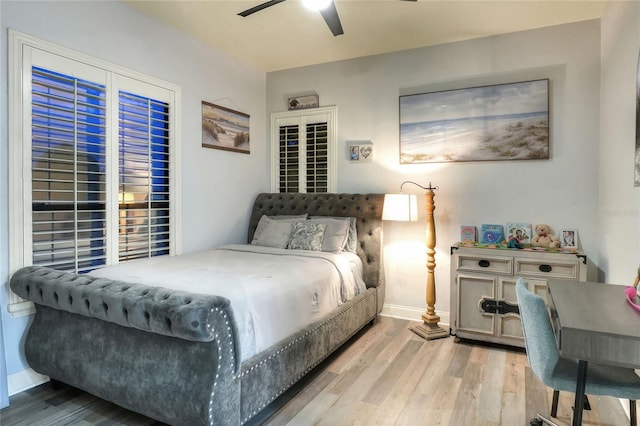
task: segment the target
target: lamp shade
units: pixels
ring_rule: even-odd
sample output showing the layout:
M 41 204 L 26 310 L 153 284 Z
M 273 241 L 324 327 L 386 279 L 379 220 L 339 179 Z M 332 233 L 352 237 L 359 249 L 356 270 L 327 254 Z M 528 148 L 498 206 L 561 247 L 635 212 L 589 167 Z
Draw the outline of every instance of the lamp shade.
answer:
M 398 221 L 417 221 L 418 219 L 417 197 L 413 194 L 385 194 L 383 213 L 383 220 Z

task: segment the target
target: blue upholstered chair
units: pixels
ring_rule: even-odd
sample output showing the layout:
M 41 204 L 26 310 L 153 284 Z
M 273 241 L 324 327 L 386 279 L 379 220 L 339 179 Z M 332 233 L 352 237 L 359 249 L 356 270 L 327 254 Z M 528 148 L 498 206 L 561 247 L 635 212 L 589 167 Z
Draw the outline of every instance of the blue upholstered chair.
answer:
M 527 355 L 531 369 L 538 378 L 546 385 L 554 389 L 551 416 L 556 418 L 559 391 L 575 392 L 577 376 L 577 361 L 561 357 L 557 347 L 553 330 L 546 306 L 543 298 L 529 291 L 525 279 L 519 278 L 516 284 L 516 292 L 525 340 Z M 589 395 L 602 395 L 615 397 L 630 400 L 631 425 L 636 426 L 636 400 L 640 398 L 640 379 L 633 369 L 588 362 L 585 393 Z

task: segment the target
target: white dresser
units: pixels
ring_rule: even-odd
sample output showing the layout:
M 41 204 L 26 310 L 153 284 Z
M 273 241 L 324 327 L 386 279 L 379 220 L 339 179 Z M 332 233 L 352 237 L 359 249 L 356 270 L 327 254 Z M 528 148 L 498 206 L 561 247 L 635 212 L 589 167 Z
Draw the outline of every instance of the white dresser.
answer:
M 548 279 L 559 279 L 575 281 L 586 281 L 587 269 L 587 257 L 583 252 L 567 253 L 512 249 L 494 249 L 470 247 L 457 244 L 451 247 L 451 334 L 461 338 L 472 339 L 524 347 L 524 343 L 515 290 L 515 283 L 518 277 L 526 278 L 530 290 L 546 299 Z

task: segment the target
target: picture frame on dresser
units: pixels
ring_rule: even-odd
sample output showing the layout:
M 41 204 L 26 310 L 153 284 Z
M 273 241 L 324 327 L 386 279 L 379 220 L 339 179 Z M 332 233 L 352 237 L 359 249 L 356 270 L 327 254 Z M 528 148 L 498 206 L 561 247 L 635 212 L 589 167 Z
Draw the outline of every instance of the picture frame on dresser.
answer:
M 519 243 L 526 244 L 531 244 L 532 232 L 532 225 L 528 223 L 512 222 L 508 222 L 506 225 L 506 240 L 510 241 L 514 239 Z
M 578 247 L 578 237 L 576 229 L 568 228 L 563 228 L 560 233 L 561 249 L 569 249 L 576 250 Z

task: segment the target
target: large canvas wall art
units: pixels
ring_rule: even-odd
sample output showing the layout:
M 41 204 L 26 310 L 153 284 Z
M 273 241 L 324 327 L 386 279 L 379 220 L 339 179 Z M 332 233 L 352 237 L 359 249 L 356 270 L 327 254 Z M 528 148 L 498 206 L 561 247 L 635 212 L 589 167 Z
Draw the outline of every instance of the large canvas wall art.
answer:
M 636 143 L 635 160 L 635 164 L 634 183 L 635 187 L 640 187 L 640 51 L 639 51 L 637 68 L 636 85 Z
M 400 160 L 401 164 L 441 162 L 516 160 L 549 159 L 549 79 L 539 80 L 400 96 Z

